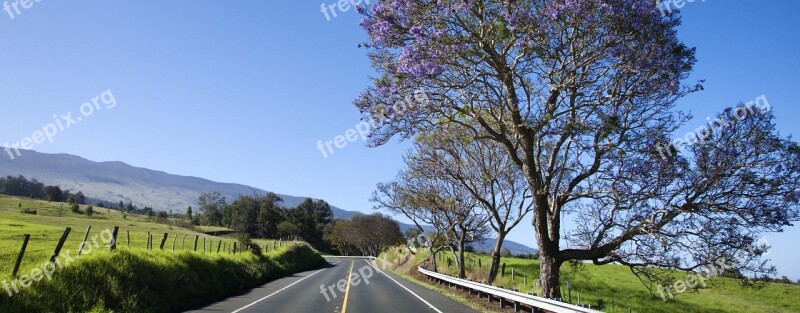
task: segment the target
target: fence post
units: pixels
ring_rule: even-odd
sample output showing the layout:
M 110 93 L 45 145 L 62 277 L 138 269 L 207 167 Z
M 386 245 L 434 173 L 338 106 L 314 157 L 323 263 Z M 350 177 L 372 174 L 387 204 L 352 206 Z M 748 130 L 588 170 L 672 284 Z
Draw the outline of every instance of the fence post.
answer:
M 172 247 L 172 251 L 174 254 L 175 248 L 175 246 L 177 238 L 177 234 L 175 234 L 174 237 Z
M 16 277 L 17 274 L 26 249 L 30 238 L 30 234 L 25 234 L 24 237 L 23 244 L 14 266 L 12 274 L 12 277 Z
M 162 250 L 163 251 L 165 243 L 168 237 L 168 233 L 164 233 L 164 235 L 161 242 L 160 246 L 160 250 Z
M 219 254 L 222 242 L 222 240 L 219 240 L 218 243 L 217 254 Z
M 511 273 L 511 279 L 512 283 L 514 281 L 515 273 L 514 269 L 512 266 Z
M 148 230 L 146 241 L 146 250 L 150 251 L 150 242 L 151 234 Z
M 236 254 L 237 244 L 235 241 L 233 244 L 233 252 L 234 256 Z
M 181 250 L 184 250 L 185 248 L 185 240 L 187 235 L 185 233 L 182 238 L 182 245 Z
M 112 230 L 112 237 L 111 242 L 109 248 L 111 250 L 116 250 L 117 246 L 117 241 L 119 228 L 118 226 L 114 226 Z M 87 230 L 87 234 L 88 236 L 88 232 Z
M 203 237 L 203 253 L 207 252 L 206 251 L 206 239 L 207 238 Z
M 130 231 L 128 230 L 126 230 L 127 234 L 127 246 L 130 247 Z
M 54 252 L 50 259 L 50 262 L 55 262 L 56 258 L 57 258 L 68 236 L 71 231 L 71 227 L 66 227 L 64 232 L 58 243 Z
M 84 237 L 79 247 L 79 249 L 77 255 L 81 255 L 83 249 L 87 240 L 91 229 L 91 225 L 89 226 L 88 226 Z
M 198 244 L 199 236 L 200 235 L 196 235 L 195 237 L 194 244 L 194 252 L 196 252 Z

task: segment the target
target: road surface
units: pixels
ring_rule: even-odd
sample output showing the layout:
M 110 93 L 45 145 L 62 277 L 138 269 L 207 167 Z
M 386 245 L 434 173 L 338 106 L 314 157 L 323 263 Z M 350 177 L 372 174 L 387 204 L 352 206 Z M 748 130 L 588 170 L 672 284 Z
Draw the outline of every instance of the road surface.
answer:
M 292 313 L 321 312 L 341 313 L 404 312 L 432 312 L 436 313 L 453 312 L 476 312 L 476 311 L 437 292 L 417 285 L 393 274 L 382 271 L 363 259 L 349 258 L 328 258 L 329 266 L 323 269 L 300 273 L 277 280 L 252 290 L 246 294 L 229 298 L 199 310 L 191 311 L 201 313 L 219 312 L 234 313 L 288 312 Z

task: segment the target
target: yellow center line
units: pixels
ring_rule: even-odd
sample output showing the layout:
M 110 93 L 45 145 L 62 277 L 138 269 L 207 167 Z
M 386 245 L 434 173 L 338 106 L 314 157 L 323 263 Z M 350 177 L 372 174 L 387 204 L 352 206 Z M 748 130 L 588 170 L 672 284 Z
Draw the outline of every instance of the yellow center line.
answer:
M 352 271 L 354 264 L 354 259 L 351 263 L 351 267 L 350 267 L 347 279 L 347 285 L 344 297 L 344 302 L 342 308 L 342 312 L 340 313 L 346 313 L 348 298 L 349 294 Z

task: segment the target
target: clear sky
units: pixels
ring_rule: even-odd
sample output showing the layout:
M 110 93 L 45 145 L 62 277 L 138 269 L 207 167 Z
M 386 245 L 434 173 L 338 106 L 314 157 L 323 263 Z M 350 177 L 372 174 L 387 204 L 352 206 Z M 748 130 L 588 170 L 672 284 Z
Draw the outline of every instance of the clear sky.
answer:
M 132 165 L 184 175 L 245 184 L 285 194 L 319 197 L 343 209 L 372 212 L 368 199 L 376 183 L 391 179 L 402 166 L 401 156 L 409 143 L 395 141 L 380 148 L 368 148 L 359 140 L 325 158 L 315 144 L 332 139 L 358 124 L 360 115 L 351 102 L 369 83 L 370 63 L 358 45 L 366 36 L 357 24 L 360 18 L 353 8 L 328 21 L 320 9 L 321 1 L 41 1 L 11 16 L 0 11 L 0 107 L 0 144 L 17 142 L 54 120 L 53 115 L 79 114 L 80 105 L 110 89 L 118 104 L 111 109 L 104 107 L 34 149 L 42 152 L 75 154 L 95 161 L 122 161 Z M 800 70 L 800 1 L 697 0 L 683 7 L 684 23 L 678 35 L 690 46 L 697 47 L 699 61 L 692 80 L 706 79 L 706 90 L 681 100 L 680 106 L 697 117 L 681 134 L 699 126 L 724 107 L 765 95 L 776 112 L 778 129 L 785 135 L 800 135 L 800 79 L 796 78 Z M 799 251 L 800 227 L 792 227 L 784 233 L 765 236 L 774 247 L 771 257 L 782 275 L 800 279 Z M 511 240 L 535 246 L 528 221 L 511 234 Z

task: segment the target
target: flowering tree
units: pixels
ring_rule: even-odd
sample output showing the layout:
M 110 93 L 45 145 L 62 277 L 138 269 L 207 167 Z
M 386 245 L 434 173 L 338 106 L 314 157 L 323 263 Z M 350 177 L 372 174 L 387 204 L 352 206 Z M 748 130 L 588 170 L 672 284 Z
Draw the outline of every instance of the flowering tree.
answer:
M 703 87 L 683 84 L 695 64 L 695 53 L 676 38 L 680 17 L 676 12 L 663 16 L 652 0 L 379 0 L 367 9 L 359 8 L 369 40 L 364 44 L 376 70 L 373 84 L 354 103 L 364 115 L 374 118 L 389 115 L 371 136 L 371 143 L 379 146 L 395 135 L 404 139 L 442 124 L 462 123 L 465 116 L 478 124 L 463 123 L 476 137 L 485 137 L 503 146 L 514 164 L 522 171 L 533 195 L 533 227 L 540 254 L 543 297 L 559 297 L 560 266 L 567 260 L 590 260 L 597 264 L 619 263 L 629 265 L 644 277 L 653 278 L 651 268 L 697 269 L 751 246 L 758 232 L 776 231 L 798 219 L 798 193 L 800 174 L 800 150 L 795 143 L 776 134 L 770 112 L 764 108 L 744 108 L 755 113 L 732 126 L 719 129 L 699 143 L 662 159 L 654 144 L 665 141 L 691 118 L 673 107 L 678 99 Z M 427 91 L 428 104 L 399 111 L 399 96 L 420 88 Z M 578 216 L 579 227 L 568 248 L 562 247 L 562 215 Z M 754 261 L 764 250 L 756 248 L 728 265 L 753 271 L 769 270 Z M 737 109 L 721 113 L 725 119 L 736 118 Z

